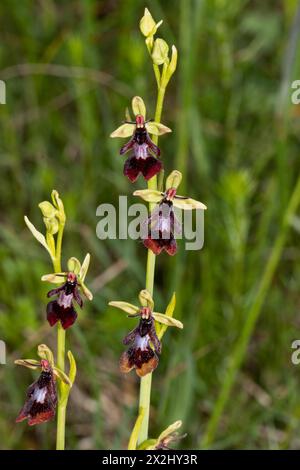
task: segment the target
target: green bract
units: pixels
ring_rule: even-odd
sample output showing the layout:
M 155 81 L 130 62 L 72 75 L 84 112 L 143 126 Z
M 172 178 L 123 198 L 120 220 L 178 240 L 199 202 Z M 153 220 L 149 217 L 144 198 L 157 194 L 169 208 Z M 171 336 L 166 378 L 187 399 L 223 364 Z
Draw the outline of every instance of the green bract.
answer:
M 51 258 L 53 259 L 55 256 L 55 254 L 52 249 L 49 248 L 48 244 L 44 235 L 36 229 L 34 225 L 30 222 L 27 216 L 24 216 L 24 219 L 27 226 L 31 232 L 32 234 L 41 245 L 47 250 L 50 255 Z
M 57 191 L 53 190 L 51 194 L 52 202 L 47 201 L 43 201 L 38 205 L 41 211 L 43 216 L 43 220 L 46 228 L 46 236 L 45 236 L 35 228 L 35 227 L 29 220 L 27 216 L 23 217 L 27 226 L 33 235 L 38 241 L 48 252 L 53 262 L 55 260 L 56 254 L 55 240 L 53 235 L 57 234 L 60 230 L 62 231 L 65 223 L 66 215 L 65 217 L 64 207 L 62 202 Z

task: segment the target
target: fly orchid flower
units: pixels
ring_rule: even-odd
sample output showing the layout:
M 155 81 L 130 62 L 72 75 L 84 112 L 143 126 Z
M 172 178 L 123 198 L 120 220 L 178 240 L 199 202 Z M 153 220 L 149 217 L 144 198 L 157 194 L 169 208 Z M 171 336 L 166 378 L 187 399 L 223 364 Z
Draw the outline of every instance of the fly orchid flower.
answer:
M 134 97 L 132 101 L 132 108 L 136 119 L 132 122 L 130 117 L 117 129 L 111 135 L 112 138 L 121 137 L 131 137 L 127 143 L 120 148 L 121 156 L 131 150 L 132 154 L 126 159 L 124 166 L 124 175 L 128 177 L 131 182 L 135 182 L 141 173 L 147 181 L 162 170 L 162 163 L 157 159 L 160 155 L 160 150 L 152 141 L 148 134 L 161 135 L 171 131 L 168 127 L 150 120 L 146 121 L 146 109 L 142 98 L 138 97 Z
M 85 287 L 84 281 L 88 268 L 90 260 L 90 255 L 87 254 L 82 265 L 80 263 L 75 257 L 71 258 L 68 262 L 68 272 L 49 274 L 42 276 L 42 281 L 47 281 L 53 283 L 61 283 L 63 278 L 65 281 L 60 287 L 50 290 L 47 294 L 47 298 L 58 294 L 58 298 L 49 302 L 47 306 L 47 319 L 50 325 L 53 326 L 59 321 L 64 329 L 69 328 L 76 321 L 77 313 L 73 305 L 74 299 L 82 309 L 83 301 L 79 292 L 79 287 L 85 296 L 91 301 L 93 297 L 92 294 L 86 286 Z
M 55 416 L 55 412 L 57 401 L 57 396 L 55 383 L 55 379 L 52 368 L 48 360 L 42 359 L 40 362 L 40 366 L 42 370 L 39 378 L 32 384 L 28 387 L 26 401 L 17 418 L 16 417 L 16 422 L 20 422 L 27 419 L 30 426 L 51 420 Z
M 68 353 L 70 364 L 69 376 L 55 365 L 52 351 L 44 344 L 38 345 L 38 355 L 41 360 L 27 359 L 20 359 L 15 361 L 16 364 L 21 365 L 34 370 L 41 369 L 41 373 L 39 377 L 27 390 L 27 395 L 25 403 L 15 421 L 20 422 L 27 419 L 30 426 L 51 420 L 55 415 L 57 401 L 56 382 L 56 378 L 62 381 L 67 387 L 72 387 L 76 374 L 76 365 L 74 357 L 70 351 Z
M 128 373 L 134 368 L 138 376 L 142 377 L 153 371 L 157 367 L 162 346 L 160 340 L 165 330 L 165 326 L 175 326 L 179 328 L 183 328 L 183 324 L 172 317 L 175 306 L 175 298 L 174 295 L 167 309 L 168 315 L 153 311 L 154 303 L 148 291 L 142 290 L 139 295 L 141 306 L 139 307 L 126 302 L 118 301 L 113 301 L 108 304 L 127 312 L 129 318 L 139 318 L 139 324 L 123 339 L 123 344 L 130 345 L 129 349 L 122 353 L 120 360 L 120 370 L 124 373 Z M 155 327 L 155 321 L 164 325 L 161 327 Z
M 177 188 L 181 182 L 182 176 L 179 171 L 175 170 L 167 177 L 165 192 L 147 189 L 143 190 L 138 190 L 133 193 L 135 196 L 139 196 L 145 201 L 158 204 L 153 210 L 146 221 L 147 228 L 145 236 L 143 234 L 143 242 L 145 247 L 152 250 L 155 255 L 159 254 L 164 250 L 170 255 L 174 255 L 177 251 L 176 235 L 181 233 L 181 226 L 174 212 L 174 206 L 183 210 L 200 209 L 205 210 L 206 206 L 202 203 L 193 199 L 186 197 L 177 195 Z

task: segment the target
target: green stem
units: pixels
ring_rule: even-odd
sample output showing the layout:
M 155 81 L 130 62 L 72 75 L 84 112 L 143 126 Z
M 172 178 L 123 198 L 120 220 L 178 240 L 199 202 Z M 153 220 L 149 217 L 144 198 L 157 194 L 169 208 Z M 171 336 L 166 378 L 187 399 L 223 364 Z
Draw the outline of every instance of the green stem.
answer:
M 61 381 L 58 381 L 58 393 L 57 416 L 57 429 L 56 450 L 64 450 L 65 446 L 65 433 L 66 411 L 66 400 L 62 398 L 62 389 L 63 385 Z M 66 333 L 59 321 L 57 332 L 57 367 L 64 371 L 65 369 L 65 341 Z M 54 272 L 61 272 L 61 255 L 62 241 L 64 228 L 64 224 L 62 224 L 59 229 L 57 237 L 55 258 L 53 261 Z
M 152 377 L 152 373 L 148 373 L 145 377 L 141 377 L 140 386 L 139 408 L 144 410 L 143 418 L 139 433 L 138 444 L 140 444 L 148 438 L 149 419 L 150 409 L 151 389 Z M 153 297 L 156 255 L 150 250 L 148 250 L 147 257 L 146 280 L 146 288 Z M 165 93 L 165 86 L 160 86 L 158 89 L 155 117 L 155 122 L 160 122 L 161 118 Z M 148 181 L 148 189 L 157 189 L 157 177 L 155 176 Z M 152 136 L 152 140 L 157 146 L 158 140 L 158 136 Z M 155 204 L 150 203 L 149 206 L 150 211 L 152 210 Z
M 249 311 L 245 316 L 246 320 L 239 338 L 229 360 L 229 366 L 218 397 L 214 410 L 208 423 L 207 430 L 201 442 L 201 447 L 206 448 L 212 443 L 220 420 L 225 407 L 228 401 L 230 394 L 243 360 L 246 354 L 248 345 L 270 287 L 275 272 L 281 257 L 288 233 L 290 222 L 295 215 L 300 203 L 300 175 L 289 201 L 280 230 L 274 244 L 259 285 L 255 299 Z

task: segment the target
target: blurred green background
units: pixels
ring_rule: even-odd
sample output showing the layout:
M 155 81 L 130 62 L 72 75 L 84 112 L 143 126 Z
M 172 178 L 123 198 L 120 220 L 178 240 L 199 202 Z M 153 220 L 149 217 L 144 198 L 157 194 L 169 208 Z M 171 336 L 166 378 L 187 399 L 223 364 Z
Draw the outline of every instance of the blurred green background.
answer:
M 118 360 L 123 349 L 122 338 L 134 325 L 120 312 L 107 306 L 108 301 L 121 299 L 136 303 L 139 290 L 144 287 L 146 251 L 140 243 L 130 240 L 99 241 L 96 236 L 96 207 L 103 202 L 117 203 L 119 195 L 131 194 L 133 189 L 145 187 L 142 180 L 133 186 L 122 175 L 124 159 L 117 154 L 122 141 L 109 139 L 109 133 L 118 126 L 133 95 L 143 96 L 150 116 L 154 114 L 156 91 L 151 65 L 138 24 L 146 5 L 156 20 L 164 19 L 158 35 L 179 48 L 179 67 L 168 88 L 162 120 L 174 132 L 159 139 L 166 171 L 176 168 L 185 173 L 180 193 L 202 200 L 209 208 L 205 215 L 205 244 L 202 252 L 184 251 L 183 243 L 175 259 L 163 254 L 157 260 L 155 299 L 157 309 L 163 311 L 175 289 L 178 301 L 175 315 L 186 324 L 183 332 L 169 329 L 164 338 L 161 360 L 153 381 L 150 435 L 154 437 L 175 420 L 182 419 L 187 437 L 178 445 L 185 449 L 201 447 L 224 382 L 228 379 L 228 361 L 240 337 L 258 292 L 258 287 L 300 169 L 299 155 L 300 107 L 290 104 L 291 82 L 300 78 L 299 34 L 300 30 L 300 6 L 296 0 L 177 0 L 105 0 L 31 1 L 1 0 L 0 78 L 7 83 L 7 105 L 0 105 L 1 229 L 0 266 L 0 338 L 7 342 L 7 366 L 0 365 L 0 446 L 4 449 L 55 448 L 55 422 L 29 429 L 26 424 L 13 423 L 24 400 L 26 388 L 37 376 L 35 372 L 13 365 L 14 358 L 35 356 L 37 343 L 46 343 L 55 350 L 56 332 L 45 321 L 46 292 L 50 287 L 39 282 L 42 274 L 53 271 L 45 250 L 32 238 L 23 221 L 24 213 L 42 230 L 38 202 L 48 198 L 55 187 L 63 198 L 68 218 L 63 247 L 63 261 L 74 255 L 82 260 L 88 250 L 93 257 L 87 283 L 94 293 L 94 303 L 86 303 L 75 327 L 68 331 L 67 342 L 77 359 L 79 372 L 69 403 L 67 425 L 67 449 L 125 448 L 137 412 L 138 380 L 134 373 L 124 376 L 118 371 Z M 300 261 L 299 239 L 300 219 L 294 216 L 268 291 L 264 293 L 255 328 L 248 332 L 246 354 L 238 362 L 231 392 L 210 434 L 210 448 L 300 449 L 300 426 L 299 367 L 291 364 L 291 342 L 300 337 L 299 305 Z

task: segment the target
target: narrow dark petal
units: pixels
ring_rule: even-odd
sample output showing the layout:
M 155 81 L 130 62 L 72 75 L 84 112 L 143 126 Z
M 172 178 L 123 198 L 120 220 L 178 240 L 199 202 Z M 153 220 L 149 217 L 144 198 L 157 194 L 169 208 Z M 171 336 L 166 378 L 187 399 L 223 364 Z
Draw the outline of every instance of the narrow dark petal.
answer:
M 131 182 L 135 182 L 136 181 L 141 170 L 140 169 L 140 163 L 141 159 L 138 159 L 134 156 L 128 158 L 125 162 L 124 167 L 124 175 L 128 177 Z
M 143 243 L 146 248 L 151 250 L 155 255 L 159 255 L 161 253 L 162 249 L 162 247 L 159 240 L 153 240 L 150 236 L 144 240 L 143 239 Z
M 66 329 L 73 325 L 77 318 L 77 314 L 73 306 L 70 307 L 65 309 L 63 307 L 60 311 L 60 320 L 62 325 L 64 329 Z
M 63 290 L 65 289 L 65 284 L 57 288 L 51 290 L 47 293 L 47 297 L 50 297 L 57 294 Z
M 139 327 L 134 328 L 129 334 L 127 334 L 123 340 L 123 344 L 126 345 L 130 344 L 131 343 L 135 340 L 136 336 L 137 335 L 139 331 Z
M 77 303 L 80 307 L 81 309 L 83 306 L 83 301 L 80 295 L 79 291 L 77 287 L 75 287 L 73 294 L 74 294 L 74 298 Z
M 148 146 L 154 155 L 155 154 L 156 156 L 160 156 L 160 151 L 159 147 L 154 144 L 149 136 L 148 132 L 147 135 L 146 142 Z
M 142 161 L 141 171 L 145 179 L 148 180 L 154 176 L 161 171 L 162 167 L 162 163 L 154 157 L 150 156 L 143 160 Z
M 60 315 L 60 307 L 57 302 L 57 300 L 53 300 L 47 304 L 47 319 L 51 327 L 55 325 L 59 320 L 60 318 L 59 313 Z
M 157 336 L 154 324 L 153 324 L 151 329 L 149 333 L 149 335 L 150 339 L 153 344 L 155 350 L 158 354 L 162 354 L 161 353 L 162 346 L 160 341 Z
M 133 147 L 134 143 L 135 139 L 134 141 L 134 136 L 132 136 L 132 137 L 126 144 L 122 146 L 120 150 L 120 154 L 122 155 L 129 151 Z

